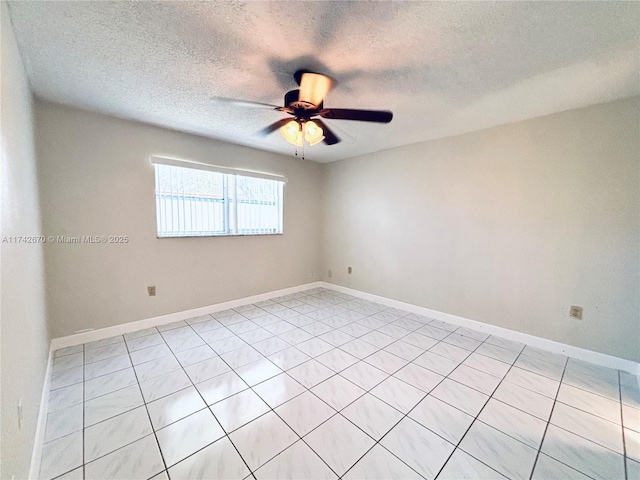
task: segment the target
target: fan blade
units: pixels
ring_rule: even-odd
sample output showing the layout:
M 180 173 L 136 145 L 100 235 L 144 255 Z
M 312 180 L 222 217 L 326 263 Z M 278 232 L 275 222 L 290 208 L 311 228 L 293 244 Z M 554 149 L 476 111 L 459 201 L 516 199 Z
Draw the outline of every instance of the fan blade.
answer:
M 353 120 L 369 122 L 388 123 L 393 119 L 393 113 L 389 111 L 361 110 L 353 109 L 323 109 L 318 114 L 324 118 L 342 120 Z
M 301 77 L 299 95 L 299 100 L 310 103 L 318 107 L 322 102 L 332 86 L 332 80 L 328 77 L 324 75 L 308 72 L 304 72 Z
M 276 105 L 275 105 L 258 102 L 248 101 L 231 98 L 215 96 L 210 99 L 215 102 L 227 104 L 235 106 L 247 107 L 269 109 L 279 109 L 284 108 Z
M 321 119 L 317 119 L 312 120 L 321 128 L 322 128 L 325 139 L 322 141 L 328 145 L 333 145 L 338 143 L 341 141 L 329 128 Z
M 258 135 L 265 136 L 280 128 L 285 125 L 293 119 L 290 118 L 286 118 L 279 120 L 266 127 L 258 132 Z

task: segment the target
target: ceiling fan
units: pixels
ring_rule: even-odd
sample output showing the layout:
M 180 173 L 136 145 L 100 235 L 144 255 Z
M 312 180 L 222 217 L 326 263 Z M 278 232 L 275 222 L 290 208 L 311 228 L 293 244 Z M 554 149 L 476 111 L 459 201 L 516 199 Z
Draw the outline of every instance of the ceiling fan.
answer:
M 389 123 L 393 117 L 393 113 L 389 111 L 329 108 L 324 108 L 323 102 L 333 83 L 332 79 L 325 75 L 305 70 L 298 70 L 293 76 L 300 88 L 287 92 L 284 97 L 284 106 L 279 106 L 261 103 L 225 99 L 237 104 L 269 108 L 289 114 L 293 118 L 284 118 L 275 122 L 261 130 L 259 134 L 265 136 L 279 129 L 286 141 L 296 146 L 302 146 L 305 140 L 310 146 L 323 142 L 328 145 L 338 144 L 340 140 L 319 117 L 332 120 L 351 120 L 380 123 Z

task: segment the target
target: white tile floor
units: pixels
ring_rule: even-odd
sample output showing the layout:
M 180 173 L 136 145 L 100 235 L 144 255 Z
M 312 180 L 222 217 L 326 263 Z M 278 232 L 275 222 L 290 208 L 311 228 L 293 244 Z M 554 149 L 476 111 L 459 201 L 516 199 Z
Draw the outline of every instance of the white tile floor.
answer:
M 41 478 L 90 479 L 311 479 L 329 478 L 361 479 L 640 479 L 640 390 L 635 376 L 547 352 L 323 289 L 315 289 L 193 319 L 55 351 Z

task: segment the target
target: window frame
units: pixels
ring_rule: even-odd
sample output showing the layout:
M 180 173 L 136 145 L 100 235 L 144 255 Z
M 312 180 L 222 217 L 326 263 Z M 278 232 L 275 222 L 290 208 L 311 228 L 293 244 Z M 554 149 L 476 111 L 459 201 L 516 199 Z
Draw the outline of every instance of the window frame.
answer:
M 254 237 L 278 235 L 284 235 L 284 218 L 285 186 L 288 180 L 285 176 L 258 171 L 220 166 L 188 160 L 170 158 L 152 155 L 150 159 L 154 169 L 155 228 L 156 232 L 156 238 L 161 239 L 192 238 L 243 237 Z M 222 221 L 224 233 L 206 233 L 199 235 L 161 235 L 159 222 L 158 191 L 158 174 L 157 165 L 161 165 L 212 172 L 223 174 L 223 194 L 220 202 L 223 206 L 223 214 Z M 277 231 L 271 232 L 247 233 L 245 228 L 241 232 L 237 227 L 237 210 L 239 203 L 247 203 L 238 201 L 237 194 L 231 199 L 228 189 L 235 188 L 237 177 L 244 177 L 275 181 L 280 183 L 276 187 L 278 191 L 278 199 L 274 205 L 279 206 Z M 229 180 L 231 176 L 235 177 L 233 186 L 229 186 Z M 236 226 L 235 230 L 231 232 L 232 224 Z M 236 206 L 231 213 L 231 204 Z

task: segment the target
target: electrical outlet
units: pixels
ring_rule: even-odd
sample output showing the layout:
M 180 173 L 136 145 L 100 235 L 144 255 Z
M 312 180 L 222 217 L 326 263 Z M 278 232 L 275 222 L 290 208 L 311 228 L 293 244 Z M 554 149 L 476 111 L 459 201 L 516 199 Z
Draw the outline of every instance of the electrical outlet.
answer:
M 348 268 L 348 274 L 352 274 L 352 268 L 350 265 Z
M 18 426 L 19 430 L 21 429 L 23 420 L 23 413 L 22 398 L 20 398 L 17 408 L 18 418 Z
M 328 270 L 328 278 L 332 278 L 332 270 Z
M 151 296 L 156 296 L 156 287 L 154 286 L 149 286 L 147 287 L 148 291 L 148 295 Z
M 582 307 L 578 306 L 571 306 L 570 309 L 570 317 L 572 317 L 581 320 L 583 311 Z

